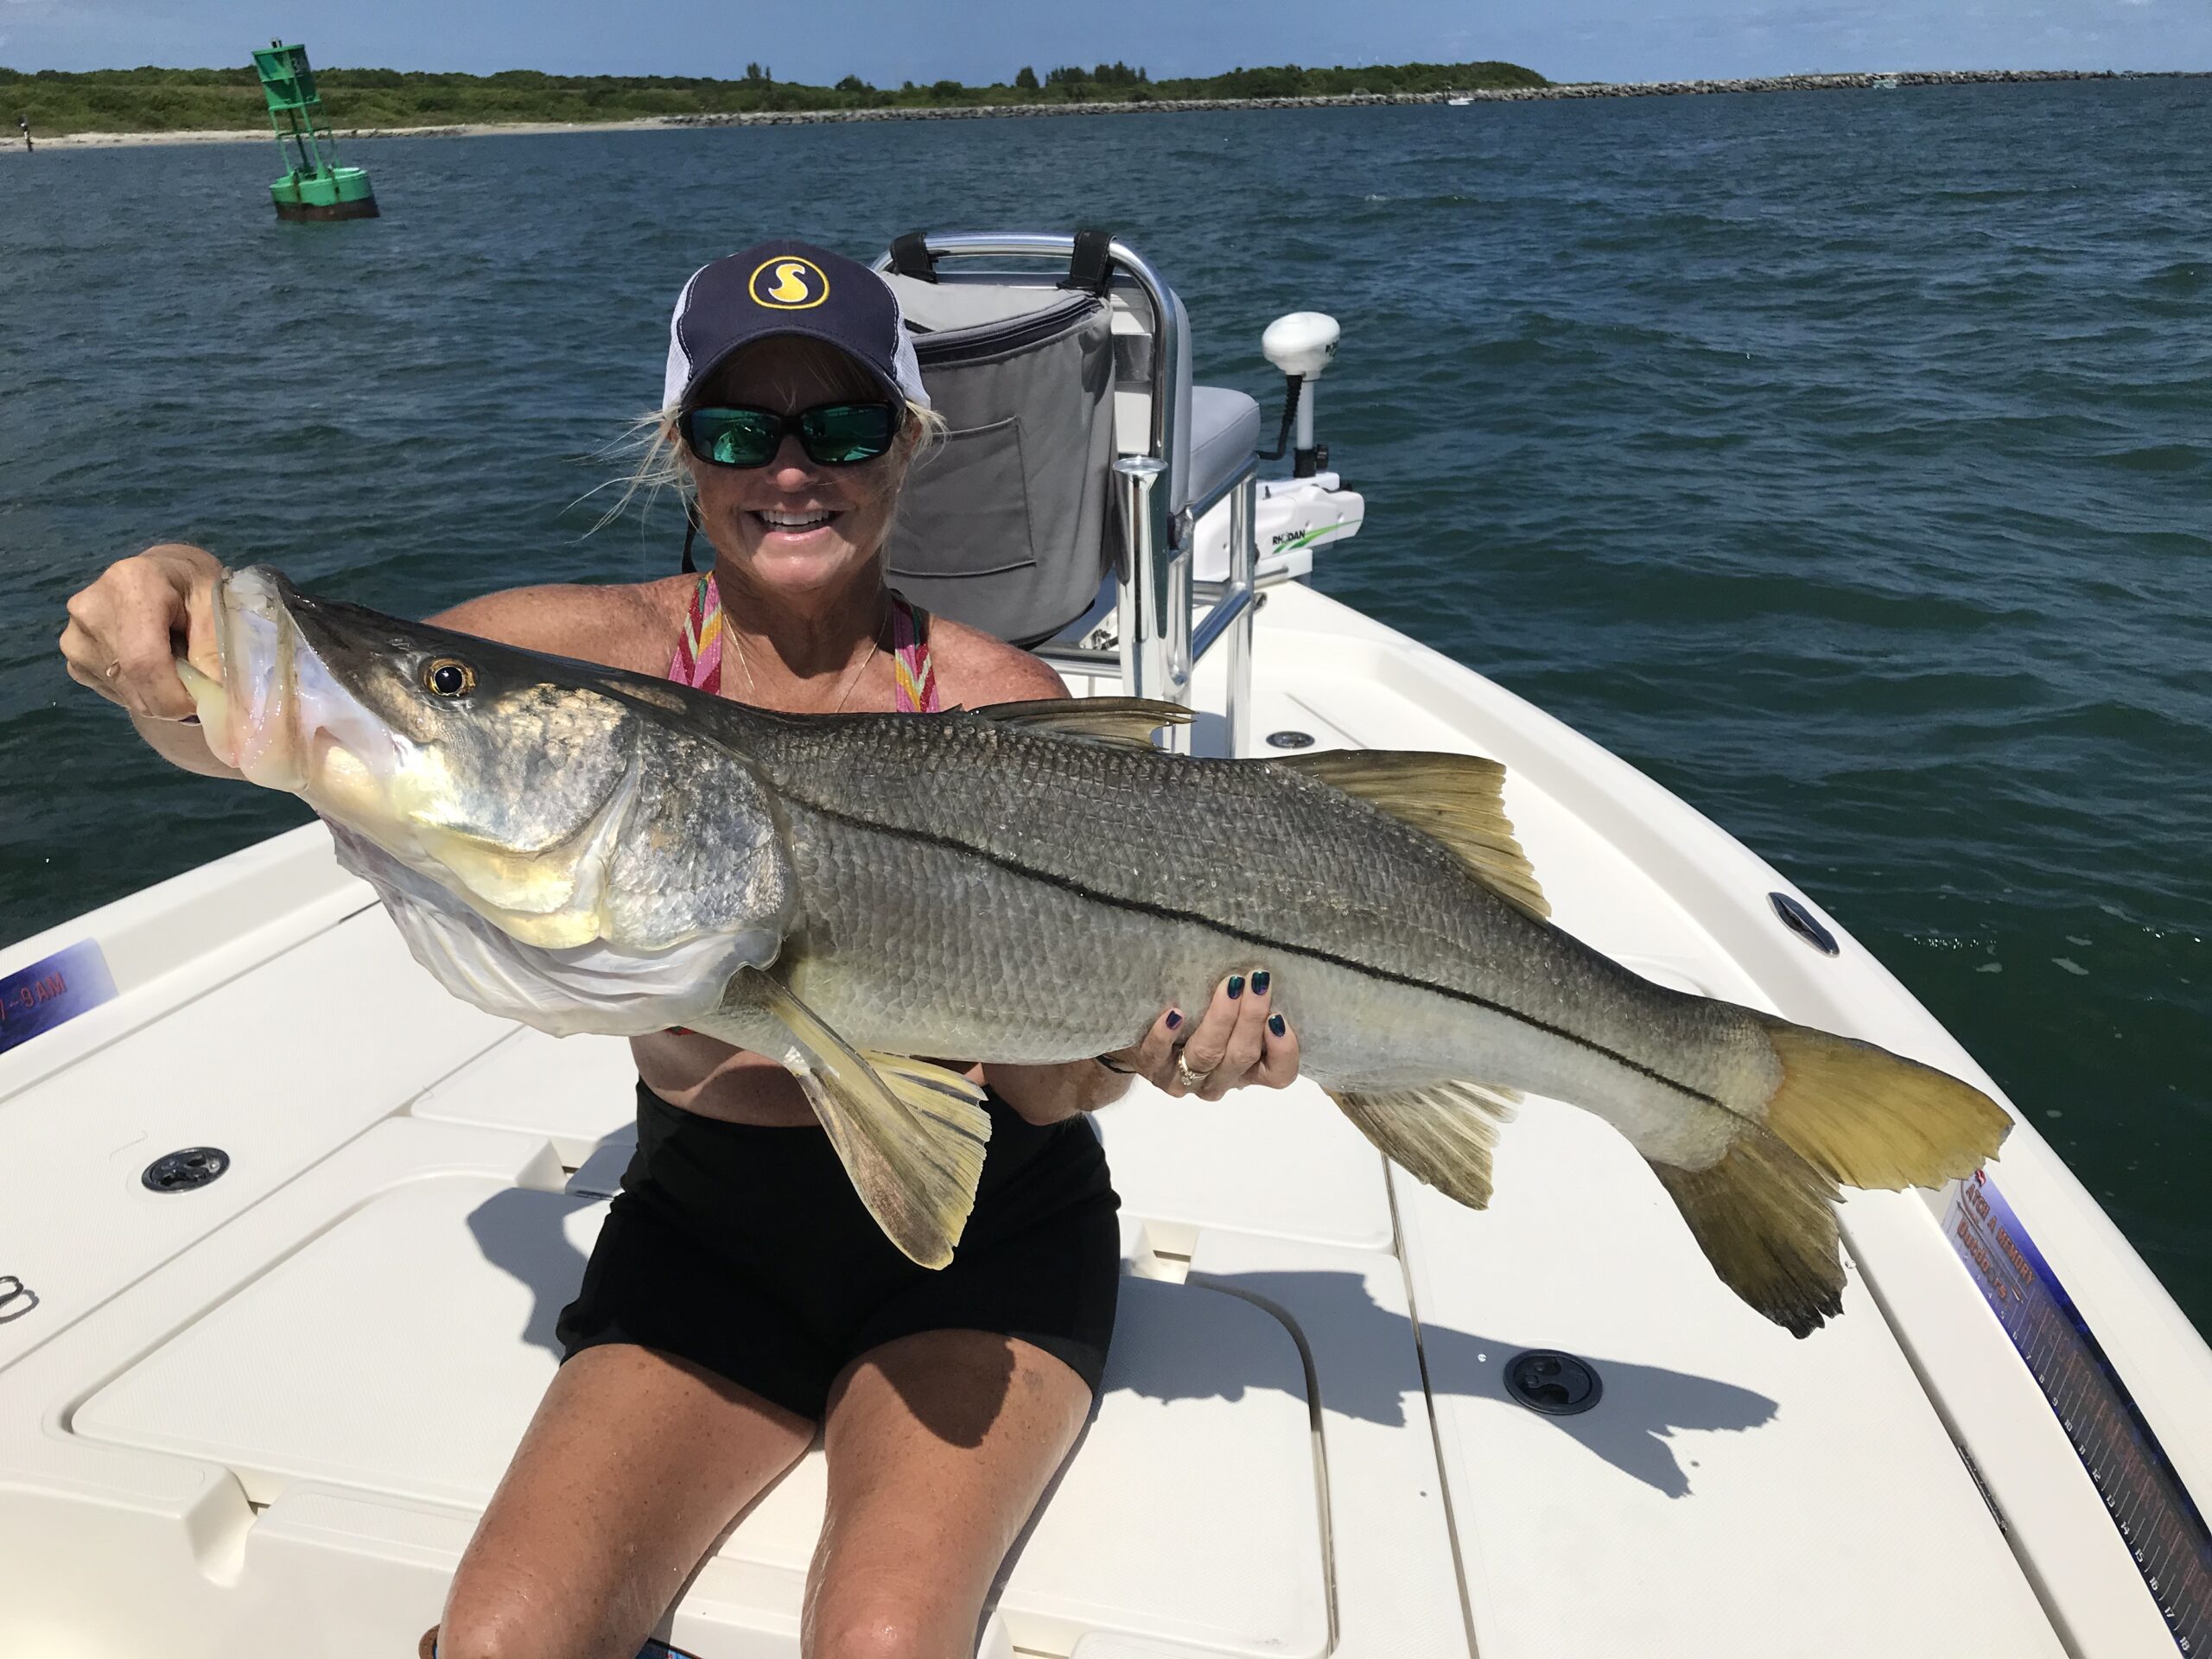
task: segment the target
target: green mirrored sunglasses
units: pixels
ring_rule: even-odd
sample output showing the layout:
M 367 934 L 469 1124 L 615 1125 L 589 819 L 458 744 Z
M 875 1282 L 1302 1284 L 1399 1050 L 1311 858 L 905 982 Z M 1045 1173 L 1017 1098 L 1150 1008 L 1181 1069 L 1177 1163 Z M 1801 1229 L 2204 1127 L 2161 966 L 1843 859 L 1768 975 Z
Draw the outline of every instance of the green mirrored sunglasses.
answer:
M 685 412 L 679 423 L 686 445 L 698 459 L 720 467 L 756 468 L 772 461 L 785 433 L 795 433 L 807 458 L 819 465 L 839 466 L 861 462 L 883 454 L 891 448 L 900 427 L 901 410 L 890 404 L 824 404 L 791 414 L 747 407 L 701 408 Z

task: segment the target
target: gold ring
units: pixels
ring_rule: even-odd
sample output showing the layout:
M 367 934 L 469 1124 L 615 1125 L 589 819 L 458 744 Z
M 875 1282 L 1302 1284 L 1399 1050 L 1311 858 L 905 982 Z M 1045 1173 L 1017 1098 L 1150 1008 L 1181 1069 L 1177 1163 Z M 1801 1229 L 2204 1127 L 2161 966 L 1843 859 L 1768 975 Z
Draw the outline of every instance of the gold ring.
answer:
M 1176 1057 L 1176 1069 L 1179 1080 L 1187 1090 L 1196 1092 L 1201 1090 L 1211 1074 L 1194 1072 L 1179 1051 Z

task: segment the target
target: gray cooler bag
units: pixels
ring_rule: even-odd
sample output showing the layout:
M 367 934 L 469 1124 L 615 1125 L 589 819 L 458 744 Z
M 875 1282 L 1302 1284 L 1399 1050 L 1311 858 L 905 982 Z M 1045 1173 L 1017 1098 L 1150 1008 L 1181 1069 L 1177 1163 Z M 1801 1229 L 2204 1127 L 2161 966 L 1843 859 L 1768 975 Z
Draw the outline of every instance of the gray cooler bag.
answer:
M 903 492 L 887 563 L 891 583 L 918 604 L 1026 646 L 1048 639 L 1090 607 L 1114 557 L 1108 501 L 1112 448 L 1114 357 L 1109 305 L 1094 292 L 1064 289 L 939 283 L 891 274 L 932 404 L 948 423 L 949 436 L 918 457 Z

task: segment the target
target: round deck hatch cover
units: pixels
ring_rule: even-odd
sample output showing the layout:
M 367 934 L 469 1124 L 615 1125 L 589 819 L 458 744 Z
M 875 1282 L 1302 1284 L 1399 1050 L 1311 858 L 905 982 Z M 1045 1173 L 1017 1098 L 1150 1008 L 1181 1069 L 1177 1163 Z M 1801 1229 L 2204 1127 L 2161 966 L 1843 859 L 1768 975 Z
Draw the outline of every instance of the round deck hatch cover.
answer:
M 227 1153 L 210 1146 L 183 1148 L 158 1159 L 146 1168 L 142 1177 L 143 1185 L 157 1193 L 190 1191 L 205 1185 L 224 1174 L 231 1164 Z
M 1270 746 L 1287 750 L 1304 749 L 1312 746 L 1316 740 L 1310 733 L 1294 729 L 1283 729 L 1268 734 L 1266 740 Z
M 1594 1407 L 1602 1397 L 1602 1384 L 1597 1371 L 1586 1363 L 1561 1351 L 1538 1350 L 1521 1352 L 1507 1363 L 1504 1374 L 1508 1391 L 1519 1403 L 1544 1414 L 1566 1415 L 1580 1414 Z

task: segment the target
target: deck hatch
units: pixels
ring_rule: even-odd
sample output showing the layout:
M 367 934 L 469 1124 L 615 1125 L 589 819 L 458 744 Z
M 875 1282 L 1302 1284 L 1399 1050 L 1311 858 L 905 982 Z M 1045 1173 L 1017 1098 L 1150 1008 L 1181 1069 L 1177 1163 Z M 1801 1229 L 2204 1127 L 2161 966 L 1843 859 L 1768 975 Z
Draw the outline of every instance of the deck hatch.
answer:
M 177 1193 L 198 1189 L 220 1178 L 230 1168 L 230 1156 L 221 1148 L 203 1146 L 186 1147 L 166 1154 L 150 1163 L 142 1173 L 142 1185 L 150 1191 L 164 1193 Z
M 1597 1406 L 1603 1395 L 1602 1380 L 1594 1367 L 1570 1354 L 1553 1350 L 1531 1350 L 1515 1356 L 1505 1366 L 1506 1390 L 1520 1404 L 1547 1415 L 1563 1416 L 1578 1414 Z
M 435 1166 L 348 1201 L 331 1192 L 338 1219 L 300 1245 L 270 1236 L 270 1264 L 93 1393 L 71 1416 L 73 1435 L 109 1447 L 205 1460 L 231 1470 L 247 1500 L 271 1506 L 310 1484 L 373 1507 L 378 1501 L 473 1511 L 486 1502 L 557 1363 L 556 1318 L 575 1289 L 607 1206 Z M 1328 1651 L 1327 1562 L 1315 1494 L 1316 1454 L 1306 1370 L 1297 1343 L 1279 1320 L 1235 1294 L 1131 1279 L 1122 1283 L 1116 1338 L 1085 1444 L 1027 1538 L 998 1605 L 1018 1645 L 1061 1654 L 1093 1630 L 1238 1659 L 1320 1659 Z M 701 1583 L 702 1618 L 792 1618 L 822 1521 L 827 1480 L 818 1452 L 788 1471 L 722 1543 Z M 450 1125 L 395 1122 L 388 1139 L 434 1150 L 454 1138 Z M 321 1546 L 367 1561 L 380 1547 L 334 1534 Z

